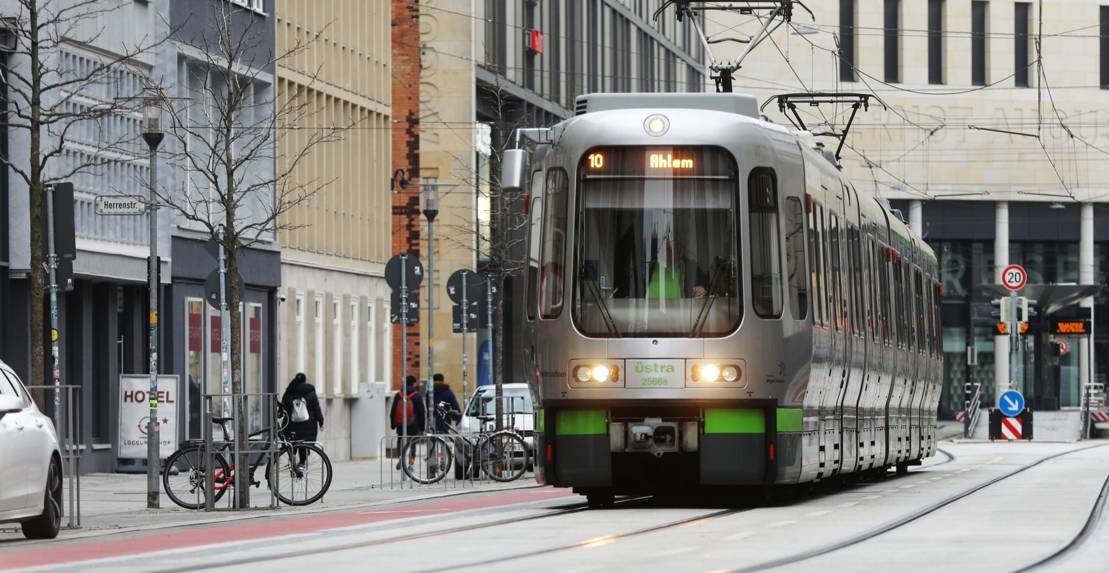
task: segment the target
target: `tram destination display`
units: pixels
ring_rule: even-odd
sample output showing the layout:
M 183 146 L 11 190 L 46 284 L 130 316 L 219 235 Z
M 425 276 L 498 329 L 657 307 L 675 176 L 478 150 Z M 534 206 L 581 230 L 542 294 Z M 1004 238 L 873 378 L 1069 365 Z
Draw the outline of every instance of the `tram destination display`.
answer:
M 585 178 L 604 177 L 638 177 L 665 178 L 669 177 L 730 178 L 734 176 L 734 163 L 726 151 L 717 147 L 693 146 L 623 146 L 591 148 L 583 157 L 581 171 Z

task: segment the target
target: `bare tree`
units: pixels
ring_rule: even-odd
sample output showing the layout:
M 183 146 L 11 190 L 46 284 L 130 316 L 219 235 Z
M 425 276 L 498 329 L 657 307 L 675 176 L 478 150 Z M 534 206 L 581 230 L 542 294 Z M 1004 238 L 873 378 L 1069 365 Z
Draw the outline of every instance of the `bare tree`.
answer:
M 489 281 L 496 286 L 493 303 L 497 315 L 492 330 L 492 340 L 494 360 L 492 376 L 498 398 L 496 402 L 496 417 L 499 425 L 503 412 L 502 387 L 506 347 L 504 329 L 495 325 L 503 323 L 504 290 L 510 282 L 523 276 L 528 268 L 527 242 L 529 218 L 524 202 L 529 197 L 531 180 L 525 181 L 525 187 L 518 189 L 505 189 L 501 187 L 499 167 L 505 151 L 515 146 L 514 135 L 518 128 L 537 127 L 536 118 L 529 116 L 520 102 L 510 96 L 500 83 L 479 87 L 477 94 L 486 109 L 491 111 L 490 125 L 491 129 L 489 167 L 487 174 L 472 168 L 472 158 L 456 157 L 455 177 L 464 183 L 462 188 L 475 189 L 481 200 L 488 202 L 490 227 L 487 231 L 476 226 L 472 220 L 457 219 L 443 221 L 448 231 L 442 235 L 457 247 L 474 251 L 478 261 L 484 263 L 483 271 Z
M 186 174 L 185 189 L 157 189 L 159 201 L 177 213 L 186 223 L 207 233 L 224 246 L 228 278 L 227 303 L 230 319 L 230 370 L 232 395 L 243 395 L 241 334 L 243 287 L 239 273 L 241 249 L 276 240 L 278 230 L 292 228 L 281 216 L 309 200 L 334 179 L 308 179 L 298 170 L 318 146 L 339 141 L 351 125 L 316 123 L 318 110 L 309 96 L 319 74 L 318 68 L 290 91 L 282 92 L 268 79 L 281 63 L 301 54 L 312 42 L 302 42 L 281 51 L 266 43 L 267 36 L 252 13 L 229 2 L 212 3 L 214 28 L 194 41 L 198 60 L 188 66 L 184 102 L 165 93 L 163 104 L 168 114 L 168 158 Z M 234 400 L 239 422 L 235 434 L 246 437 L 248 429 L 243 400 Z M 247 495 L 240 495 L 240 504 L 249 505 Z
M 12 146 L 7 155 L 0 157 L 0 163 L 24 183 L 28 192 L 30 243 L 29 333 L 31 366 L 30 380 L 41 385 L 46 379 L 45 316 L 46 272 L 46 234 L 45 189 L 50 184 L 63 181 L 107 163 L 140 159 L 136 151 L 139 134 L 106 128 L 103 121 L 127 113 L 136 94 L 127 90 L 138 85 L 119 81 L 124 72 L 146 75 L 139 58 L 165 41 L 147 37 L 135 39 L 131 46 L 112 26 L 112 16 L 132 3 L 124 0 L 16 0 L 16 15 L 0 19 L 0 32 L 10 39 L 8 64 L 2 69 L 7 81 L 8 103 L 0 119 L 11 134 L 27 133 L 28 147 Z M 78 157 L 65 152 L 77 143 L 86 151 Z M 81 65 L 66 52 L 84 51 Z M 85 50 L 90 46 L 97 46 L 102 50 Z

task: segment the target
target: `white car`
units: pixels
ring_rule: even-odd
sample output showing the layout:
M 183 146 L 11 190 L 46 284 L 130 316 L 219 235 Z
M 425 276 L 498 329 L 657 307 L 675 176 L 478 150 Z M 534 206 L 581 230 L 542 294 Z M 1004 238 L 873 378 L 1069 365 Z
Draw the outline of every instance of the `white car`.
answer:
M 503 427 L 517 431 L 524 437 L 530 448 L 534 431 L 534 409 L 530 392 L 526 383 L 507 383 L 502 385 L 503 393 L 503 407 L 502 414 L 504 418 Z M 491 385 L 478 386 L 466 405 L 460 425 L 461 431 L 476 433 L 481 429 L 483 423 L 491 424 L 495 417 L 495 387 Z
M 52 539 L 58 535 L 62 516 L 62 472 L 57 435 L 52 421 L 38 409 L 20 380 L 8 366 L 0 360 L 0 461 L 0 523 L 19 522 L 25 537 L 32 539 Z

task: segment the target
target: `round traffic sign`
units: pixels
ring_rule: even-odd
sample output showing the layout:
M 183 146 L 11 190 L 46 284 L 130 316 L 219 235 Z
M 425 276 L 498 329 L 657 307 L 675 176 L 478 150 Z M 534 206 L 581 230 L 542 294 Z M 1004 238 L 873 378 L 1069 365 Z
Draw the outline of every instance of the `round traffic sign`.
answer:
M 1025 408 L 1025 400 L 1022 394 L 1016 390 L 1007 390 L 998 397 L 998 407 L 1001 413 L 1008 417 L 1014 417 L 1019 415 Z
M 1012 291 L 1017 291 L 1021 289 L 1026 285 L 1028 277 L 1027 273 L 1023 266 L 1016 264 L 1011 264 L 1004 268 L 1002 272 L 1002 284 L 1008 289 Z
M 447 293 L 452 302 L 458 304 L 462 304 L 463 286 L 465 284 L 465 292 L 468 303 L 474 303 L 484 296 L 483 289 L 484 280 L 481 275 L 469 269 L 459 269 L 450 275 L 447 284 Z
M 418 288 L 422 281 L 424 272 L 422 265 L 417 257 L 409 253 L 394 255 L 386 264 L 385 277 L 388 286 L 393 289 L 400 289 L 402 285 L 402 269 L 404 277 L 403 284 L 408 290 Z

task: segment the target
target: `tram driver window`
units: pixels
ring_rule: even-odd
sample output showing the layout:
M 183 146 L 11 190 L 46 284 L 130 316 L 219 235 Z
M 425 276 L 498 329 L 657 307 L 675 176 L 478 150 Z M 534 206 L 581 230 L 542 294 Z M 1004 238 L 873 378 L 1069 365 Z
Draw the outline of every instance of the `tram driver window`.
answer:
M 565 248 L 567 217 L 568 178 L 564 170 L 555 168 L 549 171 L 544 196 L 543 223 L 541 247 L 541 263 L 539 275 L 540 297 L 540 314 L 543 319 L 557 318 L 561 313 L 563 302 Z
M 767 168 L 756 168 L 751 173 L 749 179 L 749 225 L 751 256 L 752 304 L 757 314 L 764 318 L 776 318 L 781 316 L 783 303 L 782 296 L 781 252 L 776 179 L 774 171 Z

